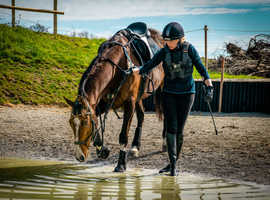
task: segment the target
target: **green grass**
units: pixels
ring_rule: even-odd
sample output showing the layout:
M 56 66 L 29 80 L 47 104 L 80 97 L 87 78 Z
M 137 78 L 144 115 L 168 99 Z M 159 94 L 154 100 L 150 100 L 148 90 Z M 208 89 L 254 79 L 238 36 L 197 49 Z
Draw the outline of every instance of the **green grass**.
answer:
M 37 33 L 21 27 L 11 28 L 5 25 L 0 25 L 0 104 L 8 103 L 19 104 L 17 103 L 32 104 L 60 104 L 64 103 L 63 96 L 74 99 L 76 95 L 79 82 L 82 74 L 87 68 L 92 59 L 96 56 L 98 47 L 106 39 L 95 39 L 77 38 L 58 35 L 55 39 L 54 35 L 46 33 Z
M 224 79 L 263 79 L 263 77 L 254 76 L 242 75 L 233 75 L 226 73 L 224 73 Z M 217 72 L 209 70 L 208 72 L 212 80 L 213 79 L 221 79 L 221 73 L 219 72 Z M 198 72 L 194 66 L 194 71 L 193 75 L 194 79 L 201 79 L 201 77 L 199 73 Z M 214 60 L 212 59 L 208 59 L 208 63 L 210 63 Z M 202 62 L 205 63 L 204 58 L 202 58 Z
M 78 85 L 82 74 L 87 68 L 92 59 L 96 56 L 99 45 L 106 39 L 95 39 L 77 38 L 59 35 L 55 38 L 53 34 L 43 33 L 37 33 L 21 27 L 12 28 L 6 25 L 0 25 L 0 104 L 10 103 L 15 104 L 23 103 L 24 104 L 57 104 L 59 105 L 64 103 L 64 96 L 71 99 L 76 98 Z M 225 74 L 225 78 L 252 78 L 248 76 L 232 76 Z M 211 79 L 220 78 L 220 74 L 210 71 Z M 201 78 L 195 69 L 194 78 Z
M 224 73 L 224 79 L 263 79 L 263 77 L 254 76 L 242 75 L 233 75 L 226 73 Z M 209 75 L 210 75 L 211 79 L 221 79 L 221 74 L 220 72 L 208 71 Z M 195 79 L 202 79 L 199 73 L 194 66 L 194 70 L 193 77 Z

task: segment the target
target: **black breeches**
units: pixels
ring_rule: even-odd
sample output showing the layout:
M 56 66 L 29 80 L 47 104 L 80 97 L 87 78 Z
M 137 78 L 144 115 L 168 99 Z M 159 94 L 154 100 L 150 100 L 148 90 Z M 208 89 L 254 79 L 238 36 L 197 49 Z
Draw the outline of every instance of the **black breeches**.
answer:
M 175 134 L 180 135 L 182 136 L 183 134 L 184 127 L 186 120 L 194 102 L 195 94 L 176 94 L 164 93 L 163 96 L 164 118 L 165 116 L 164 120 L 166 120 L 167 133 Z

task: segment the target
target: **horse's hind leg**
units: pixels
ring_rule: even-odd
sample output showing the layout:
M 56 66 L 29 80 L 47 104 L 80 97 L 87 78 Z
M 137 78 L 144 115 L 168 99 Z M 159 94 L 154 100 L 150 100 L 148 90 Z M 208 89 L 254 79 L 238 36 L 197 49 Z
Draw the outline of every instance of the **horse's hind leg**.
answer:
M 127 156 L 126 147 L 128 143 L 128 134 L 132 119 L 135 109 L 135 100 L 131 100 L 127 102 L 125 102 L 124 107 L 124 116 L 121 133 L 120 132 L 119 139 L 119 143 L 121 147 L 119 155 L 118 163 L 114 170 L 114 172 L 122 172 L 126 170 Z
M 134 136 L 132 144 L 131 153 L 134 157 L 138 157 L 141 144 L 141 140 L 142 126 L 144 119 L 144 110 L 142 100 L 140 100 L 140 101 L 136 103 L 136 108 L 135 106 L 136 111 L 137 121 L 137 125 Z

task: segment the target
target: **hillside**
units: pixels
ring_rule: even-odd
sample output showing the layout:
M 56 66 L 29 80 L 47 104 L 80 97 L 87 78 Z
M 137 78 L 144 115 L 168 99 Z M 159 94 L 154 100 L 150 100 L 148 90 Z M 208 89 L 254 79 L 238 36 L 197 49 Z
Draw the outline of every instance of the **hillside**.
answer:
M 54 35 L 46 33 L 37 33 L 21 27 L 17 27 L 13 29 L 6 25 L 0 24 L 0 104 L 8 103 L 19 104 L 17 103 L 32 104 L 59 104 L 64 103 L 63 96 L 73 99 L 76 95 L 77 91 L 77 87 L 82 74 L 86 69 L 92 59 L 96 56 L 98 47 L 105 39 L 95 39 L 77 38 L 59 35 L 55 39 Z
M 71 99 L 75 99 L 77 92 L 77 88 L 82 74 L 87 68 L 92 59 L 96 56 L 99 45 L 106 39 L 96 39 L 78 38 L 60 35 L 55 38 L 54 35 L 47 33 L 37 33 L 25 28 L 20 27 L 12 28 L 6 25 L 0 24 L 0 105 L 8 103 L 17 104 L 55 104 L 59 105 L 64 103 L 64 96 Z M 243 76 L 237 76 L 225 74 L 225 78 L 233 79 L 234 78 L 243 78 L 245 79 L 257 77 Z M 220 72 L 210 72 L 211 79 L 220 79 Z M 194 78 L 201 79 L 200 75 L 195 71 Z

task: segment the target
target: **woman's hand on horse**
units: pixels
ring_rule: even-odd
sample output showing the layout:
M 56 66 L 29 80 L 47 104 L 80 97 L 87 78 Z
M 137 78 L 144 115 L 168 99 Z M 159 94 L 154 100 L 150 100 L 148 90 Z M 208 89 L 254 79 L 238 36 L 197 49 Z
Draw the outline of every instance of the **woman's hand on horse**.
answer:
M 135 72 L 139 72 L 142 67 L 143 66 L 134 66 L 130 68 L 125 71 L 126 74 L 129 75 Z
M 136 66 L 132 68 L 132 71 L 135 72 L 139 72 L 141 68 L 141 66 Z
M 126 70 L 126 74 L 129 75 L 135 72 L 139 72 L 139 71 L 141 67 L 135 66 L 132 67 Z

